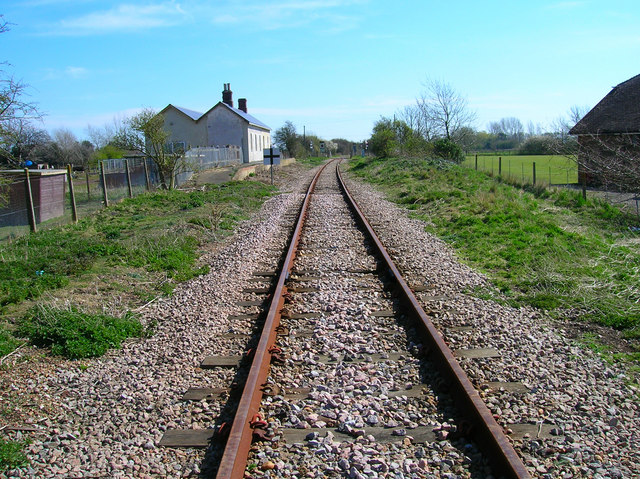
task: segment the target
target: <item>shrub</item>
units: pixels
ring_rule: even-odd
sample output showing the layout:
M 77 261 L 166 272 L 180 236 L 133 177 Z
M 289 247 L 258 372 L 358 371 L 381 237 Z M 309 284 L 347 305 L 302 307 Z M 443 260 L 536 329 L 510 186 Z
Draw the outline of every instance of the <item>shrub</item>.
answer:
M 435 141 L 433 145 L 433 152 L 436 157 L 455 162 L 460 164 L 465 158 L 464 153 L 461 147 L 454 142 L 448 139 L 444 138 Z
M 53 354 L 75 359 L 101 356 L 110 348 L 119 348 L 123 340 L 129 337 L 140 337 L 143 333 L 143 327 L 137 318 L 129 312 L 121 318 L 100 314 L 91 314 L 83 312 L 74 307 L 59 309 L 40 305 L 33 308 L 23 317 L 18 326 L 18 333 L 28 338 L 32 344 L 42 347 L 50 347 Z

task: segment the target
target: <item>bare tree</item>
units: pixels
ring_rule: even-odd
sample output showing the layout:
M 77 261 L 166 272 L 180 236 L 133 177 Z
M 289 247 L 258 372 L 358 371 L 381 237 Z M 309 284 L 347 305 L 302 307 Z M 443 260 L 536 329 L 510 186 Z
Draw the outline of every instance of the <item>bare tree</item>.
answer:
M 425 128 L 431 137 L 435 136 L 449 140 L 454 140 L 455 135 L 461 128 L 471 126 L 476 118 L 475 113 L 470 110 L 466 98 L 456 91 L 450 84 L 440 80 L 428 79 L 425 84 L 426 91 L 422 95 L 418 102 L 425 124 Z
M 524 138 L 524 129 L 522 124 L 518 118 L 512 117 L 505 117 L 496 122 L 489 123 L 489 132 L 496 135 L 500 135 L 501 134 L 508 138 L 511 138 L 519 142 Z
M 5 130 L 17 121 L 24 121 L 36 119 L 41 117 L 34 102 L 31 102 L 26 99 L 28 86 L 20 80 L 16 80 L 13 76 L 4 70 L 0 70 L 0 135 L 4 135 Z M 0 15 L 0 33 L 8 32 L 8 24 L 4 19 L 3 15 Z M 7 67 L 8 62 L 1 62 L 0 65 Z
M 603 186 L 608 189 L 612 187 L 625 191 L 640 194 L 640 162 L 638 158 L 638 148 L 636 135 L 628 135 L 622 134 L 614 135 L 584 134 L 578 139 L 577 154 L 572 155 L 572 159 L 578 162 L 579 170 L 583 176 L 582 180 L 583 184 L 592 184 L 596 186 Z
M 126 120 L 114 137 L 114 144 L 120 148 L 138 152 L 151 159 L 157 167 L 161 185 L 167 189 L 173 189 L 175 185 L 175 176 L 189 166 L 182 150 L 175 150 L 169 147 L 170 132 L 164 129 L 164 116 L 151 109 L 146 109 Z
M 72 131 L 66 128 L 59 128 L 53 132 L 53 139 L 58 145 L 61 155 L 63 164 L 72 165 L 80 165 L 84 167 L 88 166 L 90 152 L 86 145 L 80 143 Z
M 32 123 L 23 119 L 16 119 L 11 121 L 6 121 L 3 126 L 2 137 L 2 152 L 3 162 L 12 168 L 21 167 L 26 160 L 36 161 L 38 148 L 52 141 L 46 130 L 35 128 Z

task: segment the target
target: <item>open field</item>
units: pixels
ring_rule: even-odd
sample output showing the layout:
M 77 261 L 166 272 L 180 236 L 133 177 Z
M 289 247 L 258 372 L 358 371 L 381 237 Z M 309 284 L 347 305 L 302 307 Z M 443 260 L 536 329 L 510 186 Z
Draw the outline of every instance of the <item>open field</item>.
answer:
M 536 166 L 536 184 L 577 184 L 578 179 L 576 162 L 562 155 L 479 155 L 477 159 L 479 171 L 486 171 L 498 176 L 500 159 L 502 157 L 502 176 L 509 176 L 521 182 L 533 182 L 533 162 Z M 471 168 L 475 168 L 475 155 L 467 155 L 462 165 Z

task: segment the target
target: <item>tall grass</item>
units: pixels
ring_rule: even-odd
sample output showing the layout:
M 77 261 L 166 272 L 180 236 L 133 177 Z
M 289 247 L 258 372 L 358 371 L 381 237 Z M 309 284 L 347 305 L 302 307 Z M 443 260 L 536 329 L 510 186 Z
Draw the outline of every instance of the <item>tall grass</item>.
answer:
M 540 186 L 514 186 L 498 178 L 466 168 L 452 165 L 433 164 L 424 160 L 390 159 L 386 160 L 358 160 L 351 163 L 351 171 L 382 188 L 392 200 L 414 211 L 412 215 L 425 221 L 425 228 L 447 241 L 456 249 L 460 258 L 489 276 L 504 298 L 515 305 L 529 304 L 561 317 L 577 317 L 625 330 L 630 336 L 640 333 L 640 248 L 637 234 L 629 229 L 635 220 L 617 208 L 597 199 L 584 200 L 578 191 L 550 190 Z

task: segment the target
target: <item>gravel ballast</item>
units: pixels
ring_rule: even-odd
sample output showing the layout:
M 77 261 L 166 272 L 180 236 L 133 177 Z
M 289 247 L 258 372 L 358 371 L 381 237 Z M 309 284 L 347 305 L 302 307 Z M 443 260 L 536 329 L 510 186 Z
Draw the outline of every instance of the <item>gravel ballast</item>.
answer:
M 206 462 L 204 450 L 163 448 L 157 446 L 166 429 L 210 428 L 225 406 L 224 400 L 185 402 L 180 398 L 189 387 L 229 387 L 235 373 L 230 369 L 204 370 L 198 366 L 206 355 L 240 355 L 247 343 L 240 334 L 229 338 L 228 333 L 251 333 L 251 320 L 230 320 L 230 316 L 256 311 L 250 307 L 238 307 L 237 303 L 254 298 L 241 290 L 259 285 L 251 278 L 254 271 L 274 268 L 286 240 L 288 219 L 302 199 L 302 186 L 311 176 L 305 172 L 284 186 L 288 191 L 269 200 L 251 221 L 243 223 L 228 243 L 202 260 L 210 266 L 210 273 L 178 286 L 171 297 L 151 304 L 143 310 L 144 321 L 156 323 L 153 337 L 127 342 L 121 350 L 110 352 L 102 358 L 81 363 L 55 360 L 55 365 L 20 363 L 20 354 L 15 354 L 0 373 L 5 388 L 30 397 L 37 406 L 23 412 L 24 423 L 10 426 L 28 426 L 35 431 L 4 431 L 12 439 L 30 439 L 26 450 L 30 465 L 6 472 L 6 477 L 69 478 L 108 477 L 197 477 Z M 559 328 L 531 308 L 516 309 L 470 296 L 467 291 L 489 285 L 485 277 L 460 263 L 447 245 L 423 231 L 425 227 L 366 185 L 350 180 L 349 187 L 410 284 L 429 286 L 429 290 L 418 295 L 452 349 L 496 348 L 501 357 L 486 359 L 459 359 L 471 380 L 480 388 L 497 421 L 506 428 L 527 422 L 549 432 L 542 437 L 531 436 L 513 440 L 534 477 L 556 478 L 599 477 L 636 477 L 640 470 L 640 417 L 637 406 L 638 391 L 626 381 L 624 371 L 564 338 Z M 339 472 L 355 477 L 461 477 L 441 469 L 416 471 L 415 449 L 411 464 L 396 461 L 399 468 L 365 468 Z M 485 384 L 492 381 L 521 381 L 527 393 L 492 389 Z M 322 300 L 325 308 L 333 300 L 329 295 Z M 371 419 L 388 420 L 381 412 Z M 283 471 L 290 468 L 273 462 Z M 361 267 L 371 268 L 366 259 Z M 379 298 L 381 309 L 387 305 Z

